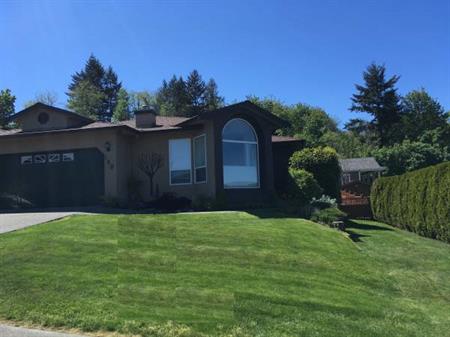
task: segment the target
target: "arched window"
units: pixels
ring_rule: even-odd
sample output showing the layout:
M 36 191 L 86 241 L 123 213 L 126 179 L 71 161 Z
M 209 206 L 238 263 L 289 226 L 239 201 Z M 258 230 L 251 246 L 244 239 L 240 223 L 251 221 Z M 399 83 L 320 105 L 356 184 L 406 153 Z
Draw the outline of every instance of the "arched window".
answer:
M 229 121 L 224 127 L 222 133 L 223 157 L 223 175 L 225 188 L 259 188 L 258 140 L 254 129 L 247 121 L 237 118 Z

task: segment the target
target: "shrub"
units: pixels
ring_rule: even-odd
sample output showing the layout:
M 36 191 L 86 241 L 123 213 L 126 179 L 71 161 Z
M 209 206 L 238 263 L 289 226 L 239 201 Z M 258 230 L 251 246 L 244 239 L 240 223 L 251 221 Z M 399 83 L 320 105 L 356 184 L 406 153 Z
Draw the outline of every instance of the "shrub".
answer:
M 430 238 L 435 238 L 443 241 L 450 242 L 450 162 L 446 162 L 438 165 L 396 176 L 379 178 L 374 183 L 371 190 L 371 202 L 373 214 L 376 219 Z
M 289 171 L 290 176 L 290 180 L 288 188 L 288 199 L 294 199 L 298 201 L 301 205 L 307 204 L 312 198 L 321 196 L 322 189 L 314 178 L 313 174 L 310 173 L 302 169 L 298 169 L 290 168 Z
M 166 212 L 171 212 L 181 210 L 189 209 L 191 206 L 191 200 L 185 197 L 177 197 L 175 193 L 164 193 L 162 196 L 151 202 L 150 202 L 148 206 Z
M 319 209 L 323 209 L 331 207 L 337 207 L 337 204 L 336 199 L 330 197 L 326 195 L 323 195 L 319 198 L 313 198 L 310 203 L 313 208 Z
M 345 221 L 347 217 L 347 214 L 335 207 L 331 207 L 320 210 L 316 210 L 312 215 L 310 219 L 315 222 L 316 222 L 330 226 L 331 226 L 333 222 L 338 221 Z
M 306 148 L 293 154 L 290 160 L 290 168 L 295 169 L 303 169 L 313 174 L 314 177 L 323 189 L 324 193 L 334 198 L 339 198 L 339 192 L 340 186 L 339 182 L 340 172 L 340 168 L 336 151 L 330 147 L 318 147 L 314 148 Z

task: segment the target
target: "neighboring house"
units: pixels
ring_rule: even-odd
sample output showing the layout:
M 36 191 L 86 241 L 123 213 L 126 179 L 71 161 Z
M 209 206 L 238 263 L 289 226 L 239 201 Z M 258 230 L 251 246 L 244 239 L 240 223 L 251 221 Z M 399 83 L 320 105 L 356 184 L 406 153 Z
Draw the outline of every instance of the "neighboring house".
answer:
M 370 205 L 370 191 L 371 185 L 376 178 L 380 177 L 385 168 L 379 165 L 375 158 L 371 157 L 364 158 L 341 159 L 339 162 L 341 169 L 341 177 L 340 208 L 351 217 L 356 218 L 372 218 L 372 213 Z
M 380 177 L 381 173 L 387 169 L 379 165 L 375 158 L 371 157 L 366 157 L 364 158 L 360 158 L 340 159 L 339 162 L 341 169 L 341 183 L 343 186 L 354 182 L 360 182 L 369 185 L 378 177 Z
M 244 101 L 190 118 L 156 116 L 152 110 L 137 111 L 133 120 L 118 123 L 98 122 L 66 110 L 38 103 L 14 115 L 12 119 L 20 128 L 12 130 L 0 130 L 0 192 L 20 196 L 28 200 L 38 207 L 95 205 L 99 203 L 101 197 L 113 198 L 125 202 L 130 197 L 132 181 L 139 181 L 138 186 L 144 200 L 150 200 L 166 192 L 170 192 L 193 199 L 202 196 L 213 198 L 222 195 L 232 202 L 262 201 L 274 193 L 274 163 L 272 146 L 279 148 L 298 146 L 300 142 L 292 138 L 279 138 L 271 136 L 274 131 L 286 125 L 285 121 L 248 101 Z M 152 195 L 148 176 L 140 169 L 139 162 L 143 155 L 159 157 L 162 166 L 155 174 Z

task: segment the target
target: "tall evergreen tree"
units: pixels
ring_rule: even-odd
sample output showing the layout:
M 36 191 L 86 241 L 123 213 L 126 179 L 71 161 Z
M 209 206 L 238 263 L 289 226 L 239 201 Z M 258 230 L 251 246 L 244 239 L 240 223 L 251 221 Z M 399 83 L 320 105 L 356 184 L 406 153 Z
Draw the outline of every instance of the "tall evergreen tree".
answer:
M 69 96 L 68 103 L 68 107 L 81 107 L 86 108 L 85 103 L 91 101 L 93 96 L 98 96 L 98 93 L 101 93 L 102 99 L 102 104 L 98 105 L 92 106 L 89 115 L 94 116 L 96 119 L 110 121 L 117 102 L 117 95 L 122 85 L 118 80 L 117 74 L 113 71 L 112 67 L 108 67 L 106 70 L 98 59 L 93 55 L 91 55 L 85 65 L 84 69 L 75 73 L 72 77 L 72 83 L 68 86 L 69 92 L 66 94 Z M 81 90 L 77 90 L 80 83 L 83 83 L 83 87 Z M 90 88 L 95 91 L 91 94 L 86 90 Z M 85 94 L 91 96 L 84 98 L 79 96 Z M 81 111 L 77 111 L 75 112 L 87 114 L 85 110 Z M 82 102 L 73 102 L 77 99 L 82 100 Z
M 193 70 L 189 75 L 186 82 L 186 88 L 189 102 L 188 103 L 187 116 L 194 116 L 199 114 L 204 111 L 205 105 L 205 93 L 206 87 L 205 83 L 200 75 L 197 70 Z
M 180 76 L 178 78 L 174 75 L 168 83 L 165 79 L 157 92 L 157 97 L 156 101 L 162 115 L 175 116 L 185 116 L 189 117 L 200 114 L 208 110 L 217 108 L 223 105 L 224 99 L 218 93 L 217 83 L 211 78 L 206 85 L 199 73 L 194 69 L 189 75 L 186 81 Z
M 352 98 L 353 103 L 350 109 L 351 111 L 364 112 L 371 114 L 373 118 L 371 123 L 376 131 L 379 145 L 383 146 L 392 144 L 401 137 L 398 131 L 394 128 L 400 120 L 402 107 L 401 109 L 400 98 L 395 87 L 399 77 L 395 75 L 386 80 L 385 71 L 385 67 L 381 65 L 371 64 L 363 74 L 365 85 L 355 85 L 358 93 L 354 94 Z
M 15 111 L 15 103 L 16 97 L 11 93 L 10 89 L 0 90 L 0 128 L 5 128 L 8 124 L 8 119 Z
M 204 102 L 205 108 L 208 112 L 208 110 L 213 110 L 222 107 L 224 104 L 224 98 L 220 96 L 218 91 L 218 87 L 214 79 L 211 78 L 206 85 L 205 89 L 204 98 Z

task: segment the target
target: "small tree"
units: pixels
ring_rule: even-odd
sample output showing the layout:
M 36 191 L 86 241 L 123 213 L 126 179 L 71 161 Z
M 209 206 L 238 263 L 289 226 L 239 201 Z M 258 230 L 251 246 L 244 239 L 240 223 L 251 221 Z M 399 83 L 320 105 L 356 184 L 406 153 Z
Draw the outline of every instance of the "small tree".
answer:
M 145 173 L 148 177 L 150 182 L 150 196 L 154 197 L 154 189 L 153 182 L 155 174 L 164 166 L 163 157 L 160 153 L 151 152 L 153 153 L 144 153 L 139 156 L 138 161 L 138 165 L 139 169 Z
M 37 103 L 42 103 L 48 105 L 53 106 L 57 105 L 58 97 L 57 93 L 50 91 L 44 91 L 35 95 L 35 98 L 26 102 L 24 105 L 25 109 L 26 108 L 33 105 Z
M 5 127 L 7 126 L 8 122 L 8 118 L 14 113 L 15 109 L 15 102 L 16 98 L 13 94 L 12 96 L 10 89 L 0 90 L 0 128 Z
M 121 88 L 118 94 L 117 103 L 113 113 L 112 120 L 115 122 L 123 121 L 129 119 L 130 114 L 129 105 L 129 96 L 127 92 L 124 88 Z

